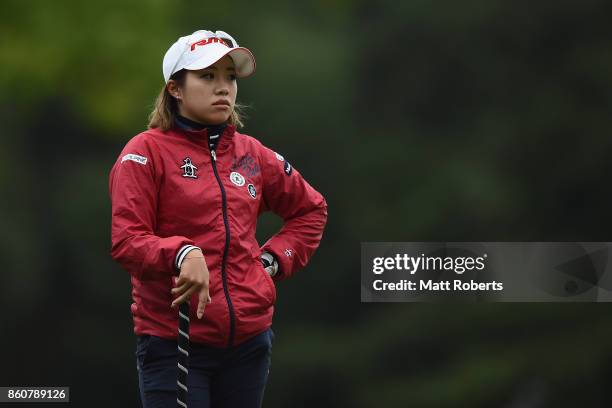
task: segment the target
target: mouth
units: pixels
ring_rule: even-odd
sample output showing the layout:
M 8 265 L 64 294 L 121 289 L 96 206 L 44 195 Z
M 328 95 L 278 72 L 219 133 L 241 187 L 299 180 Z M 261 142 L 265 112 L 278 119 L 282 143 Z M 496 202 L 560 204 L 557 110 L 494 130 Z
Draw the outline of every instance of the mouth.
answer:
M 229 107 L 231 106 L 229 101 L 225 100 L 218 100 L 211 105 L 216 106 L 225 106 Z

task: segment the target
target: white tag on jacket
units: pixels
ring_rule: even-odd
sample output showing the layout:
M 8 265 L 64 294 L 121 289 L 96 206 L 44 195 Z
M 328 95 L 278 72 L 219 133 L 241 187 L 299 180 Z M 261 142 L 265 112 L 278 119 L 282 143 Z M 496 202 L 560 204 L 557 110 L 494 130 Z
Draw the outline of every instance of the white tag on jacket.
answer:
M 126 154 L 126 155 L 122 157 L 121 162 L 122 163 L 129 160 L 129 161 L 133 161 L 140 164 L 145 165 L 146 165 L 147 161 L 146 157 L 135 154 Z

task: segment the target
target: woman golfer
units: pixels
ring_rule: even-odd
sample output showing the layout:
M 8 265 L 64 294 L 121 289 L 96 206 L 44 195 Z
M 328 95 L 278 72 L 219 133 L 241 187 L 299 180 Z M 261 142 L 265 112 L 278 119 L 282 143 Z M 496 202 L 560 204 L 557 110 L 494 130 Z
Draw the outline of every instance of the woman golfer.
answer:
M 132 138 L 123 149 L 110 173 L 110 192 L 112 204 L 112 256 L 131 276 L 133 301 L 131 308 L 137 340 L 136 353 L 141 397 L 145 408 L 187 406 L 191 408 L 260 407 L 268 374 L 273 336 L 271 326 L 276 296 L 275 281 L 287 278 L 306 264 L 319 244 L 327 218 L 326 201 L 283 156 L 266 147 L 256 138 L 237 132 L 242 123 L 236 107 L 237 78 L 247 77 L 255 71 L 255 56 L 225 32 L 200 30 L 179 39 L 167 51 L 163 60 L 164 87 L 157 98 L 148 129 Z M 269 209 L 284 219 L 283 227 L 261 247 L 256 239 L 257 216 Z M 177 333 L 190 343 L 187 350 L 177 342 Z M 179 329 L 179 319 L 189 323 L 188 333 Z M 185 390 L 186 400 L 177 399 L 177 391 Z M 181 372 L 186 374 L 186 384 L 181 383 Z M 188 357 L 188 368 L 179 362 Z

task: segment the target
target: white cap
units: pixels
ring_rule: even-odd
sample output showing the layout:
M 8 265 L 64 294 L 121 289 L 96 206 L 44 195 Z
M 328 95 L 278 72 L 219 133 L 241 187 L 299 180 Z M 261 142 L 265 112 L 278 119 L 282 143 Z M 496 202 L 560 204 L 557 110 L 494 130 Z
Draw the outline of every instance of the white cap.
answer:
M 190 35 L 181 37 L 169 48 L 164 57 L 163 62 L 163 74 L 166 84 L 174 73 L 182 69 L 193 70 L 203 69 L 213 64 L 227 54 L 233 59 L 235 66 L 237 77 L 246 77 L 252 74 L 255 69 L 255 58 L 251 51 L 243 47 L 239 47 L 236 41 L 228 34 L 222 31 L 218 31 L 214 32 L 206 30 L 198 30 Z

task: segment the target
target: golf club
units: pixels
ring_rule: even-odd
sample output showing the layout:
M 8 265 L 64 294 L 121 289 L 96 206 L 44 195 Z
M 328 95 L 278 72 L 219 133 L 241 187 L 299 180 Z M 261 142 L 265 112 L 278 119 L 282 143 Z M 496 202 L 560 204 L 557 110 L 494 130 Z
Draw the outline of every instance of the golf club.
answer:
M 189 329 L 190 325 L 189 316 L 189 299 L 181 304 L 179 310 L 178 340 L 177 344 L 178 350 L 178 357 L 177 362 L 178 366 L 177 387 L 177 406 L 183 408 L 187 408 L 187 394 L 188 390 L 187 386 L 188 360 L 190 347 L 189 336 Z

